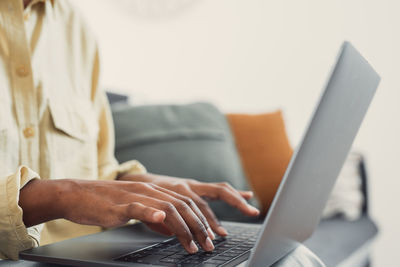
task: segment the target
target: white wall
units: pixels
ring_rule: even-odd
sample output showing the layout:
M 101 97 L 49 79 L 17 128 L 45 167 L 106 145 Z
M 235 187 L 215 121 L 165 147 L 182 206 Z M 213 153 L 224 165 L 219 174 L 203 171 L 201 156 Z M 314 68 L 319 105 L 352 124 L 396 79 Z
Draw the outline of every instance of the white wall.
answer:
M 90 0 L 82 1 L 74 0 L 86 16 L 99 38 L 102 50 L 104 85 L 133 96 L 133 103 L 182 103 L 201 100 L 213 101 L 225 112 L 262 112 L 280 108 L 284 110 L 292 143 L 296 145 L 312 111 L 342 41 L 349 40 L 363 53 L 382 76 L 381 85 L 355 143 L 355 148 L 365 153 L 369 164 L 372 212 L 381 228 L 373 259 L 377 266 L 394 266 L 397 258 L 400 236 L 400 218 L 398 205 L 400 201 L 400 163 L 399 159 L 400 143 L 400 79 L 400 2 L 396 0 L 337 0 L 333 1 L 309 0 L 197 0 Z

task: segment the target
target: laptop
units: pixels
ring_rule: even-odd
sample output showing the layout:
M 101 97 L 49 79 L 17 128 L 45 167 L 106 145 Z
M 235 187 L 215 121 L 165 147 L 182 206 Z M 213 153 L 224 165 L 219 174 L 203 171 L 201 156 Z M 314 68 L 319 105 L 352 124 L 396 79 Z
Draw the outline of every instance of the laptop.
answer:
M 200 251 L 195 254 L 188 254 L 175 238 L 168 238 L 151 231 L 141 223 L 113 229 L 100 233 L 80 237 L 24 251 L 19 254 L 22 259 L 41 262 L 79 266 L 233 266 L 239 265 L 257 267 L 270 266 L 296 248 L 302 242 L 309 238 L 318 224 L 324 207 L 380 81 L 380 77 L 369 64 L 349 42 L 344 42 L 341 48 L 335 65 L 301 142 L 292 157 L 263 224 L 256 224 L 229 222 L 221 222 L 231 235 L 224 237 L 218 237 L 214 240 L 215 250 L 211 252 Z

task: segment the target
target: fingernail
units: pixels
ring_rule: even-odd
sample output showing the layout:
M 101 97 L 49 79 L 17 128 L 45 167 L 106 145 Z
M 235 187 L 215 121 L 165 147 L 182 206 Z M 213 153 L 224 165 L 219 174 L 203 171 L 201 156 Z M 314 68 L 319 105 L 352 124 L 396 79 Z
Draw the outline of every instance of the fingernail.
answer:
M 221 235 L 225 236 L 229 234 L 228 233 L 225 228 L 224 228 L 221 226 L 220 225 L 217 229 L 220 234 Z
M 209 236 L 213 241 L 215 239 L 215 235 L 213 231 L 211 230 L 212 229 L 208 227 L 207 230 Z
M 194 242 L 193 239 L 190 243 L 189 248 L 191 253 L 195 253 L 198 252 L 198 248 Z
M 210 238 L 208 237 L 207 237 L 205 242 L 206 250 L 210 251 L 214 249 L 214 246 Z
M 259 214 L 259 210 L 256 208 L 248 204 L 248 206 L 247 204 L 248 208 L 252 211 L 251 212 Z
M 165 218 L 165 212 L 161 211 L 156 211 L 158 212 L 154 212 L 153 215 L 153 219 L 156 221 L 160 220 Z

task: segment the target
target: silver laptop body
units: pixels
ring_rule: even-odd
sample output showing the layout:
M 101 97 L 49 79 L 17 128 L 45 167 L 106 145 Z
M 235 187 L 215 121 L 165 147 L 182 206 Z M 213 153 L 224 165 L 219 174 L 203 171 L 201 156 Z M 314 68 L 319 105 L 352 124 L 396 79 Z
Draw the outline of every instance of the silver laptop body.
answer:
M 311 235 L 319 222 L 321 214 L 340 171 L 380 81 L 380 77 L 368 63 L 349 42 L 345 42 L 342 46 L 335 66 L 309 124 L 302 141 L 293 155 L 289 165 L 259 233 L 258 239 L 251 252 L 236 260 L 235 264 L 247 262 L 247 266 L 262 267 L 271 265 L 294 249 Z M 120 256 L 168 239 L 150 231 L 141 224 L 123 227 L 96 234 L 76 238 L 28 250 L 20 253 L 21 259 L 78 266 L 149 266 L 122 262 L 112 260 Z M 233 223 L 223 222 L 228 225 L 247 225 L 247 227 L 261 227 L 253 224 Z

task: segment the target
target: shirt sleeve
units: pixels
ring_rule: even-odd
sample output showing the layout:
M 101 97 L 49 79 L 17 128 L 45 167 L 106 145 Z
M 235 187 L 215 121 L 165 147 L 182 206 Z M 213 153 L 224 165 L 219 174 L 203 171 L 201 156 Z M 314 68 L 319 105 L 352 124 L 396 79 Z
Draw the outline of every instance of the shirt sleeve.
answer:
M 31 179 L 40 179 L 39 175 L 27 167 L 25 166 L 20 166 L 15 173 L 7 177 L 0 177 L 0 258 L 4 259 L 6 258 L 16 260 L 18 259 L 18 253 L 23 250 L 38 246 L 40 239 L 40 233 L 42 225 L 38 225 L 33 227 L 28 228 L 24 225 L 22 217 L 22 208 L 18 205 L 19 197 L 19 192 Z
M 100 180 L 113 180 L 117 178 L 118 174 L 122 173 L 137 174 L 141 174 L 146 173 L 146 168 L 141 163 L 136 160 L 127 161 L 120 165 L 117 161 L 114 155 L 115 141 L 113 119 L 112 119 L 110 107 L 105 93 L 98 88 L 99 72 L 99 64 L 98 53 L 97 51 L 94 61 L 92 80 L 92 95 L 95 103 L 99 121 L 98 150 L 98 175 Z

